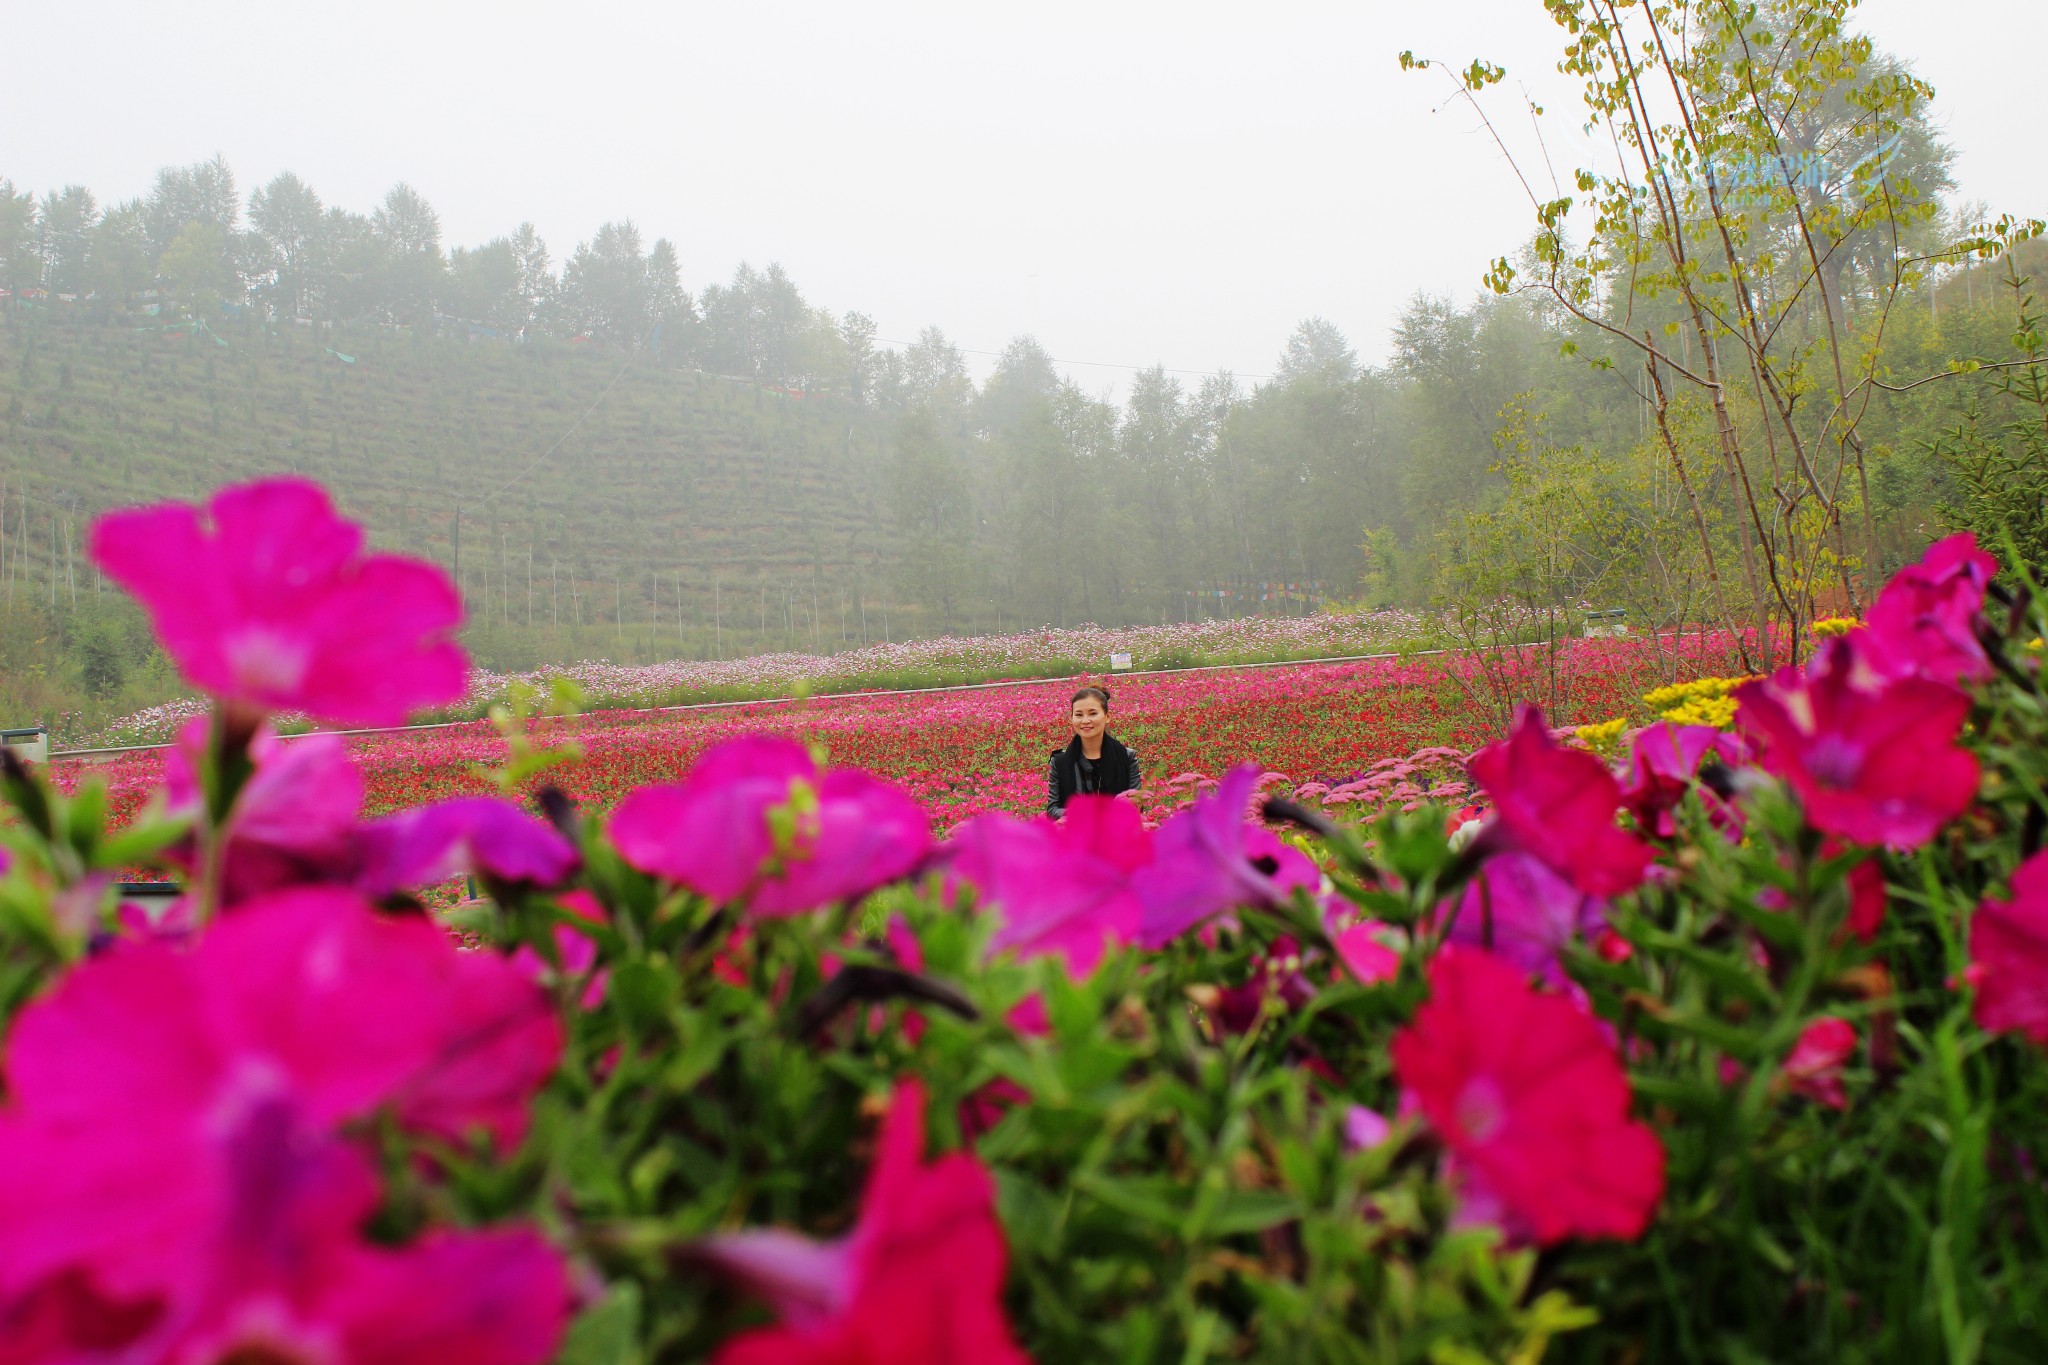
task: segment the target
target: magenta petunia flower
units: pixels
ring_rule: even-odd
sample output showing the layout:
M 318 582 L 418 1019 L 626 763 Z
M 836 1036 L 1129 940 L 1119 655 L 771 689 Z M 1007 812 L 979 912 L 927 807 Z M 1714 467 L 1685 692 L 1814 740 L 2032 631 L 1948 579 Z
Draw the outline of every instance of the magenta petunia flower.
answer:
M 365 792 L 365 779 L 348 754 L 345 741 L 333 736 L 315 734 L 283 741 L 267 725 L 258 729 L 250 745 L 251 774 L 240 790 L 221 836 L 225 838 L 219 904 L 224 910 L 257 896 L 296 885 L 345 880 L 354 862 L 358 819 Z M 199 777 L 213 725 L 212 717 L 198 717 L 182 728 L 165 761 L 165 794 L 171 811 L 198 814 L 203 800 Z M 188 872 L 197 872 L 197 840 L 186 840 L 171 853 Z
M 611 841 L 628 864 L 725 904 L 744 899 L 750 913 L 771 916 L 793 915 L 859 896 L 911 873 L 924 862 L 932 847 L 928 816 L 912 798 L 893 785 L 858 770 L 822 771 L 803 744 L 779 737 L 749 735 L 710 749 L 680 782 L 639 788 L 620 803 L 609 824 Z
M 589 976 L 578 1002 L 586 1010 L 597 1008 L 604 1000 L 608 986 L 608 970 L 594 971 L 598 957 L 598 945 L 587 935 L 565 923 L 558 923 L 552 929 L 559 969 L 550 965 L 534 947 L 522 944 L 510 957 L 513 965 L 534 980 L 550 985 L 560 979 L 573 981 Z M 594 925 L 606 925 L 608 917 L 602 906 L 588 891 L 577 889 L 558 896 L 559 903 L 576 918 Z M 896 941 L 897 921 L 891 921 L 891 943 Z
M 1737 691 L 1736 725 L 1760 748 L 1760 766 L 1788 782 L 1802 800 L 1808 821 L 1817 829 L 1862 844 L 1908 850 L 1927 842 L 1941 826 L 1964 812 L 1975 797 L 1979 775 L 1977 759 L 1954 744 L 1970 709 L 1968 698 L 1952 687 L 1918 678 L 1886 679 L 1870 668 L 1860 654 L 1859 634 L 1828 640 L 1805 668 L 1785 667 L 1768 679 L 1744 683 Z
M 777 1327 L 747 1332 L 727 1342 L 714 1357 L 715 1365 L 862 1365 L 866 1362 L 970 1361 L 992 1365 L 1027 1365 L 1002 1309 L 1006 1248 L 988 1175 L 973 1156 L 961 1153 L 924 1163 L 923 1087 L 913 1081 L 899 1082 L 879 1137 L 877 1154 L 854 1230 L 838 1242 L 820 1243 L 781 1229 L 755 1230 L 714 1238 L 702 1246 L 707 1255 L 768 1301 L 782 1320 Z
M 1372 985 L 1394 980 L 1398 975 L 1402 955 L 1397 947 L 1399 931 L 1381 922 L 1368 920 L 1348 926 L 1332 935 L 1332 940 L 1337 956 L 1354 980 L 1363 985 Z
M 1468 766 L 1495 806 L 1499 826 L 1514 846 L 1541 860 L 1585 894 L 1610 897 L 1630 891 L 1641 882 L 1652 853 L 1641 840 L 1617 826 L 1615 817 L 1623 802 L 1619 784 L 1601 761 L 1589 753 L 1564 747 L 1553 740 L 1539 708 L 1523 707 L 1507 740 L 1486 747 L 1473 755 Z
M 1660 839 L 1676 838 L 1677 828 L 1673 813 L 1688 793 L 1696 789 L 1699 769 L 1711 757 L 1733 764 L 1742 760 L 1740 740 L 1713 727 L 1680 725 L 1661 720 L 1634 733 L 1621 799 L 1642 831 Z M 1720 798 L 1701 790 L 1718 827 L 1737 818 Z
M 1781 1078 L 1792 1092 L 1834 1109 L 1846 1109 L 1847 1101 L 1843 1078 L 1844 1067 L 1856 1048 L 1857 1036 L 1854 1027 L 1846 1021 L 1832 1017 L 1824 1017 L 1809 1024 L 1801 1033 L 1781 1070 Z
M 215 1358 L 264 1340 L 411 1340 L 386 1335 L 406 1280 L 457 1251 L 505 1271 L 457 1288 L 428 1335 L 461 1360 L 544 1360 L 568 1312 L 560 1258 L 534 1241 L 457 1238 L 386 1252 L 360 1243 L 360 1225 L 379 1200 L 370 1159 L 338 1128 L 386 1109 L 404 1126 L 458 1140 L 478 1130 L 516 1141 L 532 1096 L 554 1067 L 563 1039 L 543 994 L 501 958 L 463 951 L 427 920 L 382 918 L 349 894 L 324 890 L 288 892 L 214 923 L 189 951 L 147 941 L 85 962 L 19 1015 L 6 1042 L 6 1106 L 0 1109 L 0 1321 L 49 1313 L 50 1296 L 84 1294 L 121 1317 L 121 1306 L 156 1305 L 132 1320 L 136 1340 L 163 1343 L 131 1358 Z M 464 1346 L 504 1340 L 484 1318 L 502 1313 L 537 1330 L 516 1352 Z M 478 1301 L 471 1294 L 534 1295 L 531 1303 Z M 514 1246 L 503 1264 L 484 1248 Z
M 1470 1196 L 1498 1202 L 1504 1230 L 1545 1245 L 1571 1237 L 1635 1238 L 1645 1230 L 1664 1191 L 1664 1151 L 1653 1131 L 1631 1117 L 1628 1076 L 1593 1018 L 1564 996 L 1532 989 L 1520 968 L 1483 952 L 1454 946 L 1445 948 L 1430 966 L 1431 996 L 1391 1044 L 1395 1074 L 1409 1099 L 1449 1147 L 1460 1185 Z
M 499 797 L 480 796 L 454 799 L 393 814 L 363 825 L 357 837 L 358 863 L 353 880 L 357 888 L 374 899 L 467 874 L 483 875 L 499 883 L 538 888 L 558 886 L 582 865 L 579 851 L 548 822 Z
M 997 812 L 975 817 L 956 829 L 944 849 L 950 890 L 963 884 L 974 888 L 978 901 L 999 916 L 1002 924 L 990 942 L 991 951 L 1015 950 L 1024 959 L 1050 954 L 1063 959 L 1071 976 L 1084 977 L 1093 971 L 1106 949 L 1135 940 L 1142 910 L 1132 876 L 1152 860 L 1152 837 L 1135 806 L 1112 797 L 1081 795 L 1070 800 L 1064 821 L 1020 820 Z
M 1989 678 L 1993 668 L 1975 631 L 1987 588 L 1998 570 L 1997 560 L 1977 548 L 1973 534 L 1965 531 L 1932 544 L 1920 560 L 1900 570 L 1879 592 L 1858 635 L 1860 648 L 1873 667 L 1888 677 L 1915 677 L 1950 685 Z
M 2012 874 L 2010 900 L 1988 898 L 1980 904 L 1969 926 L 1969 965 L 1964 976 L 1975 992 L 1974 1015 L 1979 1026 L 1989 1032 L 2021 1032 L 2037 1045 L 2048 1046 L 2048 850 L 2029 857 Z
M 1489 858 L 1460 896 L 1447 941 L 1484 949 L 1557 987 L 1568 983 L 1559 956 L 1575 938 L 1595 936 L 1605 925 L 1606 900 L 1587 895 L 1541 860 L 1515 849 Z
M 1156 831 L 1153 862 L 1135 875 L 1142 908 L 1140 943 L 1155 950 L 1216 914 L 1241 906 L 1271 906 L 1285 901 L 1295 888 L 1315 889 L 1321 875 L 1307 856 L 1248 819 L 1248 805 L 1259 779 L 1259 767 L 1246 763 L 1230 770 L 1217 790 L 1171 818 Z
M 459 594 L 438 566 L 397 556 L 365 553 L 363 528 L 338 516 L 318 484 L 282 477 L 222 489 L 205 508 L 179 503 L 106 514 L 92 526 L 89 555 L 108 575 L 137 596 L 151 613 L 160 642 L 190 683 L 219 698 L 265 711 L 300 711 L 337 724 L 394 725 L 418 708 L 453 702 L 467 683 L 467 657 L 450 636 L 463 619 Z

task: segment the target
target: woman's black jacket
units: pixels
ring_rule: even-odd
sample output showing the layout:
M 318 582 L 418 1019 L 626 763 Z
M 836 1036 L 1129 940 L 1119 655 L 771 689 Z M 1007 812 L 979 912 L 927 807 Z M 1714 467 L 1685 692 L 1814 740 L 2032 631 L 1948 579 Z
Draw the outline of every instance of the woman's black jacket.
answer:
M 1076 737 L 1065 748 L 1052 752 L 1048 769 L 1047 814 L 1059 819 L 1070 797 L 1084 792 L 1111 795 L 1137 789 L 1141 785 L 1142 777 L 1138 754 L 1110 735 L 1104 734 L 1101 757 L 1091 764 L 1084 759 L 1080 738 Z

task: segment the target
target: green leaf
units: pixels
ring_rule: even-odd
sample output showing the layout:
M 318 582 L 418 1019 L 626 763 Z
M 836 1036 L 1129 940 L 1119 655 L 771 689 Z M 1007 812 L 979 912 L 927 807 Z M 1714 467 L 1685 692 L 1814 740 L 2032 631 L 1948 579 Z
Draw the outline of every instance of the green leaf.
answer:
M 584 1312 L 571 1324 L 557 1360 L 559 1365 L 634 1365 L 640 1358 L 637 1348 L 641 1310 L 641 1298 L 638 1284 L 629 1280 L 612 1285 L 603 1300 Z

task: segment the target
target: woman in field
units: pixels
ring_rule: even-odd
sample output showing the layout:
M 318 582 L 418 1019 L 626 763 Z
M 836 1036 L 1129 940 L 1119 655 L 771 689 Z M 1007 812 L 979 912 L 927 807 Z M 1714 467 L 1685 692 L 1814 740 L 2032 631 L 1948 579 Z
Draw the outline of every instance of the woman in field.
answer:
M 1090 686 L 1078 690 L 1070 700 L 1069 720 L 1075 736 L 1063 749 L 1054 751 L 1049 762 L 1047 814 L 1056 819 L 1062 816 L 1067 803 L 1074 795 L 1085 793 L 1111 795 L 1137 791 L 1142 780 L 1138 755 L 1107 732 L 1110 694 L 1102 687 Z

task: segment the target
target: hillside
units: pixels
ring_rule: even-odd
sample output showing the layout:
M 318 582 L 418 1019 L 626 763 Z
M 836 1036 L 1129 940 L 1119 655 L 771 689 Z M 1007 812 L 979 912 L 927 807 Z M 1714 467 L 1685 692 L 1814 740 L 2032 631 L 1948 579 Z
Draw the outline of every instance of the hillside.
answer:
M 559 341 L 474 343 L 387 328 L 275 329 L 251 321 L 192 330 L 94 325 L 19 306 L 0 309 L 0 481 L 4 481 L 6 582 L 11 593 L 45 601 L 91 590 L 79 545 L 89 519 L 106 506 L 202 496 L 223 482 L 289 470 L 321 480 L 381 544 L 456 566 L 477 623 L 470 642 L 485 662 L 518 665 L 540 657 L 669 657 L 856 642 L 885 634 L 889 542 L 881 500 L 886 427 L 843 397 L 805 395 L 661 364 L 654 355 Z

